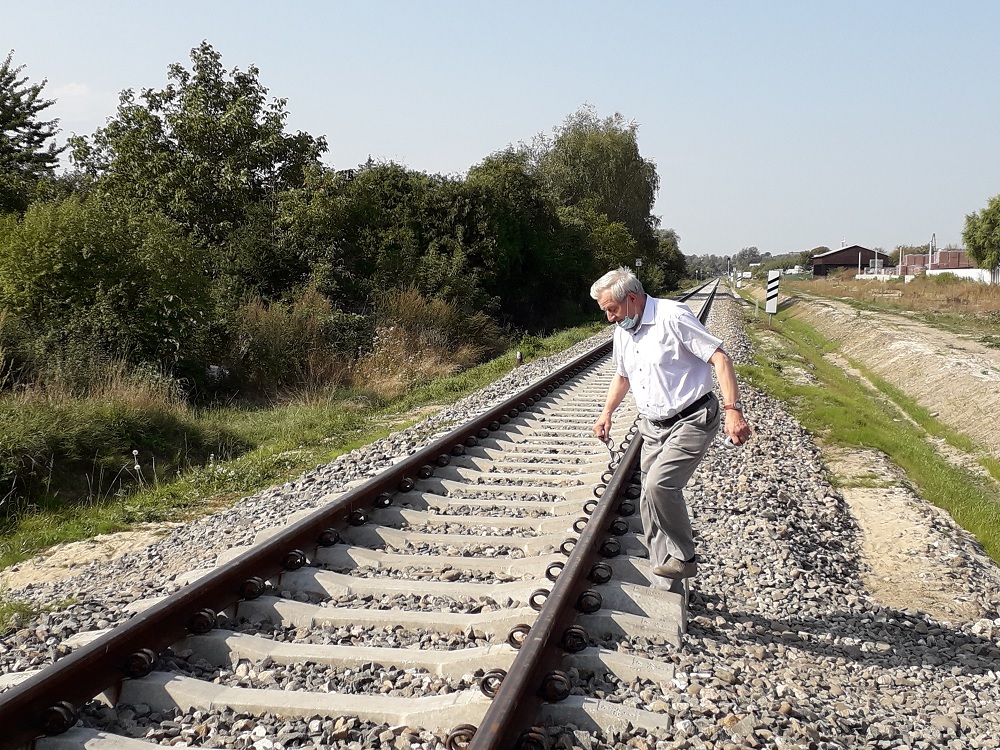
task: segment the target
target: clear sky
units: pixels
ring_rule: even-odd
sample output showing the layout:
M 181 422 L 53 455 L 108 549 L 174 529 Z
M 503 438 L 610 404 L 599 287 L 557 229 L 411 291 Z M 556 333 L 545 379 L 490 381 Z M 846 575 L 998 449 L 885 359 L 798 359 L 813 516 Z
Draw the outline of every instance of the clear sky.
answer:
M 31 81 L 48 80 L 44 93 L 58 102 L 45 113 L 61 119 L 62 135 L 91 133 L 113 115 L 122 89 L 163 88 L 169 63 L 190 64 L 190 50 L 205 39 L 220 53 L 226 70 L 256 65 L 271 96 L 287 99 L 290 129 L 328 138 L 326 162 L 342 170 L 374 157 L 432 173 L 461 174 L 492 152 L 550 130 L 585 103 L 603 117 L 618 112 L 639 124 L 639 148 L 657 167 L 661 183 L 655 210 L 663 226 L 678 231 L 683 253 L 729 255 L 750 244 L 773 254 L 855 243 L 890 250 L 898 244 L 960 244 L 965 214 L 982 209 L 1000 190 L 1000 39 L 1000 3 L 995 0 L 680 1 L 410 0 L 257 1 L 50 0 L 29 3 L 0 0 L 0 55 L 11 49 Z

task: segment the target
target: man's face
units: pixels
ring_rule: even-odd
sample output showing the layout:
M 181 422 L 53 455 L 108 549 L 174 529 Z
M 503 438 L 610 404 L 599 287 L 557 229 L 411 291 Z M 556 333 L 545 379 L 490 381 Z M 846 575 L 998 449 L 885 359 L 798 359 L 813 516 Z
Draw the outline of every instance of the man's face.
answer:
M 625 299 L 620 302 L 614 300 L 610 290 L 606 290 L 599 294 L 597 299 L 600 309 L 607 315 L 607 320 L 611 323 L 617 323 L 621 321 L 629 314 L 634 314 L 637 308 L 636 304 L 637 300 L 634 294 L 628 293 Z

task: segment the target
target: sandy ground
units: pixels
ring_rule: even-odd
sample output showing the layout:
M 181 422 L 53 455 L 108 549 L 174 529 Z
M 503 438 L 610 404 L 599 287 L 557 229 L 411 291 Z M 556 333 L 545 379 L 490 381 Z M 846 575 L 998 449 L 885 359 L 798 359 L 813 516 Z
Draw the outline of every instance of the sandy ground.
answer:
M 867 486 L 843 488 L 844 495 L 863 532 L 863 554 L 870 569 L 865 582 L 873 596 L 886 606 L 923 611 L 943 621 L 968 620 L 982 617 L 981 607 L 967 598 L 968 585 L 961 573 L 962 558 L 952 541 L 965 533 L 956 529 L 947 514 L 916 496 L 898 469 L 879 453 L 824 447 L 824 460 L 830 471 L 849 485 L 860 482 Z M 983 415 L 1000 413 L 1000 351 L 923 325 L 901 316 L 887 316 L 857 311 L 844 304 L 823 300 L 794 300 L 791 309 L 827 337 L 841 342 L 840 352 L 830 355 L 832 361 L 851 372 L 849 357 L 906 392 L 945 423 L 974 439 L 993 455 L 1000 457 L 1000 435 Z M 0 573 L 0 591 L 35 581 L 55 580 L 73 575 L 76 568 L 94 559 L 108 560 L 151 544 L 171 530 L 168 524 L 59 546 Z M 941 446 L 951 461 L 975 468 L 975 458 Z M 791 377 L 811 378 L 805 369 Z M 975 544 L 962 543 L 965 556 Z
M 91 539 L 55 546 L 27 560 L 0 571 L 0 595 L 5 589 L 22 587 L 31 583 L 45 582 L 69 578 L 76 574 L 77 569 L 93 561 L 109 561 L 125 554 L 143 549 L 169 533 L 176 524 L 156 524 L 132 531 L 100 535 Z

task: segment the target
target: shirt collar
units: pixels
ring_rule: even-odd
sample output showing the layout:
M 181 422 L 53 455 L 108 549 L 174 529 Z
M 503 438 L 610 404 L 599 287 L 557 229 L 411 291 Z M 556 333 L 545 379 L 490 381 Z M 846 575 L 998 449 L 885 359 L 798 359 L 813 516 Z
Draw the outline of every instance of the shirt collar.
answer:
M 645 298 L 645 302 L 643 312 L 640 320 L 637 326 L 649 325 L 654 322 L 656 309 L 656 299 L 647 294 Z

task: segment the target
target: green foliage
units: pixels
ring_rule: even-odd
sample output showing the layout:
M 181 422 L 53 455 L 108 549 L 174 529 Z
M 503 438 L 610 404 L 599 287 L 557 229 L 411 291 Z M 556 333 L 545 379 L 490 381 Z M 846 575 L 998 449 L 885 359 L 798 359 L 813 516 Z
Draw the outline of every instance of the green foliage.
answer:
M 588 264 L 576 255 L 582 249 L 574 245 L 566 232 L 573 232 L 564 225 L 565 216 L 538 175 L 528 150 L 509 148 L 488 157 L 469 171 L 466 185 L 483 202 L 486 222 L 492 243 L 485 246 L 491 258 L 490 271 L 486 278 L 487 292 L 499 301 L 499 312 L 502 319 L 520 327 L 536 329 L 551 321 L 563 302 L 567 302 L 589 275 Z
M 19 77 L 25 66 L 12 66 L 13 50 L 0 65 L 0 214 L 8 212 L 23 212 L 29 204 L 34 184 L 41 178 L 52 174 L 58 163 L 58 156 L 66 147 L 57 145 L 52 141 L 57 131 L 58 120 L 43 121 L 38 118 L 54 101 L 40 98 L 46 81 L 29 85 L 27 77 Z
M 38 477 L 32 485 L 42 492 L 14 502 L 10 495 L 1 509 L 9 515 L 0 526 L 0 568 L 27 557 L 47 545 L 122 529 L 136 523 L 183 518 L 209 513 L 225 503 L 295 477 L 310 468 L 416 421 L 416 414 L 463 397 L 509 372 L 514 365 L 513 350 L 488 362 L 407 390 L 398 400 L 373 408 L 370 394 L 346 389 L 293 404 L 279 404 L 257 409 L 225 407 L 199 411 L 178 404 L 158 419 L 131 413 L 120 400 L 110 404 L 68 401 L 58 410 L 48 399 L 0 402 L 0 440 L 4 440 L 7 465 L 32 467 Z M 564 331 L 546 339 L 537 339 L 526 359 L 559 352 L 604 328 L 604 324 Z M 62 460 L 43 446 L 60 445 L 63 455 L 108 457 L 107 463 L 76 464 L 72 472 L 63 471 Z M 67 485 L 45 494 L 45 476 L 79 475 L 75 494 Z M 135 471 L 131 445 L 140 446 L 140 472 Z
M 744 247 L 738 252 L 733 260 L 733 266 L 742 270 L 747 270 L 751 263 L 757 263 L 761 262 L 761 253 L 755 245 L 748 247 Z
M 168 67 L 169 84 L 162 90 L 145 89 L 138 98 L 131 89 L 121 93 L 117 115 L 89 139 L 81 137 L 71 139 L 75 164 L 99 178 L 100 188 L 122 200 L 134 201 L 140 209 L 160 211 L 174 219 L 197 240 L 220 244 L 247 219 L 249 211 L 278 192 L 301 183 L 305 169 L 316 162 L 327 146 L 324 140 L 304 133 L 286 134 L 284 128 L 287 117 L 284 99 L 267 100 L 267 89 L 258 81 L 259 71 L 252 65 L 245 72 L 235 69 L 227 76 L 218 53 L 206 41 L 191 51 L 192 71 L 176 63 Z
M 386 292 L 379 296 L 376 319 L 379 328 L 399 327 L 414 337 L 422 337 L 448 349 L 469 345 L 481 348 L 491 356 L 497 354 L 507 343 L 499 327 L 490 317 L 481 311 L 470 314 L 440 299 L 426 299 L 414 288 Z
M 142 362 L 159 362 L 170 367 L 187 354 L 186 349 L 196 344 L 208 303 L 202 255 L 170 221 L 156 214 L 135 214 L 116 203 L 94 199 L 70 198 L 58 203 L 35 203 L 20 220 L 8 216 L 0 225 L 0 304 L 32 340 L 23 353 L 42 357 L 77 346 L 87 350 L 89 358 L 103 353 Z
M 58 399 L 7 396 L 0 401 L 0 486 L 5 490 L 0 515 L 16 514 L 31 505 L 56 507 L 67 499 L 87 498 L 91 500 L 115 495 L 144 482 L 151 482 L 190 464 L 204 462 L 210 453 L 221 454 L 241 450 L 234 436 L 205 429 L 192 419 L 193 415 L 164 401 L 127 399 L 120 396 L 109 398 Z
M 411 290 L 429 303 L 441 301 L 485 337 L 478 342 L 462 339 L 463 352 L 495 350 L 498 327 L 540 331 L 582 319 L 594 308 L 587 294 L 591 281 L 609 268 L 643 259 L 643 282 L 654 293 L 675 285 L 685 266 L 673 232 L 654 236 L 658 220 L 650 213 L 658 182 L 655 166 L 638 152 L 637 126 L 618 115 L 601 119 L 588 107 L 573 114 L 549 137 L 539 137 L 532 147 L 512 147 L 488 157 L 462 177 L 423 174 L 392 163 L 369 163 L 337 173 L 319 163 L 325 139 L 285 132 L 285 100 L 270 98 L 256 68 L 224 70 L 220 53 L 205 41 L 190 52 L 191 66 L 170 65 L 165 88 L 122 91 L 116 114 L 91 136 L 70 139 L 76 172 L 34 181 L 32 210 L 22 223 L 5 224 L 0 242 L 0 304 L 5 310 L 5 372 L 23 383 L 43 373 L 86 373 L 85 352 L 95 349 L 105 358 L 157 365 L 183 379 L 190 394 L 273 397 L 279 390 L 316 387 L 319 377 L 339 384 L 347 358 L 369 353 L 353 332 L 343 342 L 325 331 L 350 330 L 370 340 L 377 308 L 386 292 Z M 300 289 L 313 289 L 308 313 L 300 314 Z M 214 385 L 205 373 L 224 374 Z M 362 326 L 354 315 L 369 316 Z
M 663 276 L 661 287 L 664 291 L 673 290 L 678 288 L 682 279 L 688 275 L 687 261 L 679 248 L 679 237 L 673 229 L 657 230 L 658 243 L 657 248 L 657 259 L 653 265 L 662 270 Z
M 38 609 L 21 600 L 0 598 L 0 633 L 7 633 L 9 629 L 17 627 L 39 613 Z
M 651 212 L 659 182 L 654 163 L 640 156 L 637 138 L 638 124 L 626 121 L 619 113 L 601 120 L 592 107 L 585 106 L 569 116 L 550 138 L 540 137 L 535 144 L 539 174 L 549 186 L 557 202 L 564 206 L 593 209 L 626 227 L 639 247 L 645 251 L 655 245 L 652 234 L 657 222 Z
M 584 292 L 589 297 L 589 284 L 608 270 L 621 265 L 632 265 L 637 252 L 635 239 L 623 224 L 613 221 L 605 214 L 588 205 L 560 207 L 557 212 L 562 229 L 562 238 L 550 262 L 562 271 L 560 279 L 547 279 L 546 283 L 550 290 L 573 295 L 580 301 L 584 303 Z
M 487 293 L 503 260 L 497 261 L 494 238 L 490 237 L 485 207 L 471 188 L 459 180 L 410 171 L 399 165 L 371 163 L 349 175 L 321 170 L 311 173 L 303 187 L 287 191 L 280 197 L 281 218 L 276 230 L 276 246 L 281 257 L 300 261 L 310 270 L 312 283 L 344 309 L 366 309 L 381 290 L 413 286 L 424 295 L 440 297 L 470 309 L 496 309 L 496 298 Z
M 977 263 L 980 268 L 994 269 L 1000 266 L 1000 194 L 989 199 L 986 207 L 979 212 L 974 212 L 966 216 L 962 237 L 970 257 Z

